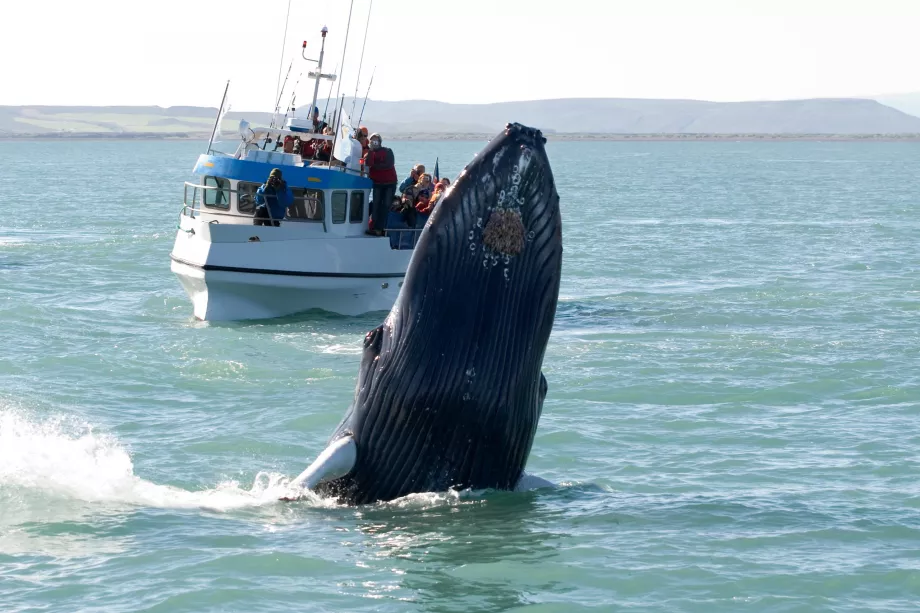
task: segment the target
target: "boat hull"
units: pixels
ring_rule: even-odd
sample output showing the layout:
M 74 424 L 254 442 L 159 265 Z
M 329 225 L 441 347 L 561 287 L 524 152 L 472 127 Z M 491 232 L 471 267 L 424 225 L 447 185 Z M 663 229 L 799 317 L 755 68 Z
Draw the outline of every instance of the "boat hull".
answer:
M 316 309 L 349 316 L 390 309 L 398 296 L 412 252 L 408 250 L 392 249 L 389 238 L 375 238 L 364 236 L 338 237 L 325 232 L 322 225 L 287 223 L 278 228 L 213 222 L 206 219 L 182 216 L 171 255 L 171 268 L 192 300 L 194 316 L 201 320 L 223 321 L 275 318 Z
M 368 312 L 389 310 L 395 301 L 403 281 L 402 277 L 374 277 L 313 276 L 305 274 L 277 274 L 231 270 L 208 269 L 172 258 L 171 267 L 193 303 L 194 317 L 209 321 L 227 321 L 276 318 L 316 309 L 349 316 L 361 315 Z

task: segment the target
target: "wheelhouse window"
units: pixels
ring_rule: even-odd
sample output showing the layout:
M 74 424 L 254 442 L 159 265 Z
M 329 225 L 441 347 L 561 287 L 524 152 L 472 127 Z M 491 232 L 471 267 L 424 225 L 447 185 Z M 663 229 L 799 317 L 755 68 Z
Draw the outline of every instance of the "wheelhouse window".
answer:
M 352 223 L 362 223 L 364 219 L 364 191 L 355 190 L 351 192 L 350 208 L 349 221 Z
M 246 182 L 240 181 L 237 186 L 237 206 L 238 212 L 242 214 L 253 215 L 256 207 L 255 199 L 256 193 L 261 185 L 258 183 Z
M 324 201 L 323 192 L 320 190 L 291 187 L 294 198 L 294 202 L 288 209 L 288 218 L 309 221 L 323 221 L 324 215 Z
M 205 176 L 203 184 L 207 188 L 215 188 L 213 189 L 203 189 L 203 204 L 210 208 L 229 209 L 230 205 L 230 184 L 229 180 L 223 178 L 210 176 Z
M 343 223 L 346 221 L 348 198 L 348 193 L 345 191 L 335 191 L 332 193 L 331 208 L 332 222 L 336 224 Z

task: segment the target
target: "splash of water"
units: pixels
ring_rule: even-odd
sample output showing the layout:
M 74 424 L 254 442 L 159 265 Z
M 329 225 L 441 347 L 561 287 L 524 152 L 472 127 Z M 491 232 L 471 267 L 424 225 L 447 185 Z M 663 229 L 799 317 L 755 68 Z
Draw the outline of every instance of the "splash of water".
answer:
M 131 456 L 118 439 L 110 434 L 98 432 L 89 424 L 73 417 L 59 416 L 41 419 L 23 410 L 0 406 L 0 503 L 8 505 L 22 495 L 114 505 L 185 509 L 202 509 L 221 512 L 279 504 L 281 500 L 295 500 L 302 506 L 332 508 L 340 506 L 333 498 L 324 498 L 298 486 L 291 487 L 289 477 L 278 473 L 259 472 L 248 490 L 235 480 L 220 482 L 214 488 L 196 491 L 151 482 L 135 475 Z M 412 494 L 393 501 L 377 503 L 368 508 L 399 510 L 420 510 L 480 503 L 483 492 L 466 490 Z
M 280 498 L 289 497 L 320 506 L 334 504 L 299 488 L 290 488 L 288 477 L 275 473 L 259 472 L 251 487 L 245 490 L 237 481 L 222 482 L 212 489 L 192 491 L 148 481 L 135 475 L 131 457 L 124 447 L 114 436 L 96 432 L 92 426 L 76 419 L 60 416 L 39 420 L 21 410 L 0 408 L 0 489 L 18 489 L 50 497 L 95 502 L 166 508 L 198 508 L 221 511 L 277 504 Z

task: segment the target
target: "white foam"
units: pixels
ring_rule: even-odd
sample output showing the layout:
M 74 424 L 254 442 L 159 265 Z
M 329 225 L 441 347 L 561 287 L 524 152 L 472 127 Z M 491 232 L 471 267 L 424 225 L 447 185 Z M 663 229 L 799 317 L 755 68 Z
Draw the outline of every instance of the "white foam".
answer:
M 322 353 L 340 355 L 361 355 L 363 352 L 362 344 L 354 343 L 352 344 L 333 344 L 326 346 L 318 347 Z
M 257 474 L 251 487 L 247 489 L 235 481 L 222 482 L 212 489 L 193 491 L 147 481 L 135 475 L 130 455 L 119 441 L 111 435 L 95 432 L 90 425 L 75 419 L 60 416 L 41 420 L 21 410 L 0 407 L 0 489 L 17 488 L 47 496 L 85 501 L 166 508 L 197 508 L 220 511 L 275 504 L 283 497 L 296 497 L 319 506 L 329 506 L 333 504 L 298 488 L 290 488 L 288 477 L 275 473 L 261 472 Z

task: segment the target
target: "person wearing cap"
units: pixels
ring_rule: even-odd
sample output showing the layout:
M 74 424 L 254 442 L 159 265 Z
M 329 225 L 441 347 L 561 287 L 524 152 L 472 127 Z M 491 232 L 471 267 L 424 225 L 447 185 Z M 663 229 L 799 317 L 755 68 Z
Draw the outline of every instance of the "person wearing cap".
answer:
M 293 193 L 283 179 L 281 169 L 275 168 L 270 173 L 268 180 L 256 191 L 255 200 L 257 207 L 254 214 L 254 225 L 280 227 L 280 220 L 284 219 L 287 208 L 293 204 Z
M 372 204 L 372 220 L 373 228 L 366 231 L 369 235 L 380 236 L 385 235 L 386 222 L 390 207 L 395 195 L 398 177 L 395 168 L 395 162 L 392 150 L 382 146 L 382 137 L 377 132 L 369 137 L 369 150 L 362 160 L 364 166 L 368 171 L 369 178 L 373 181 Z

